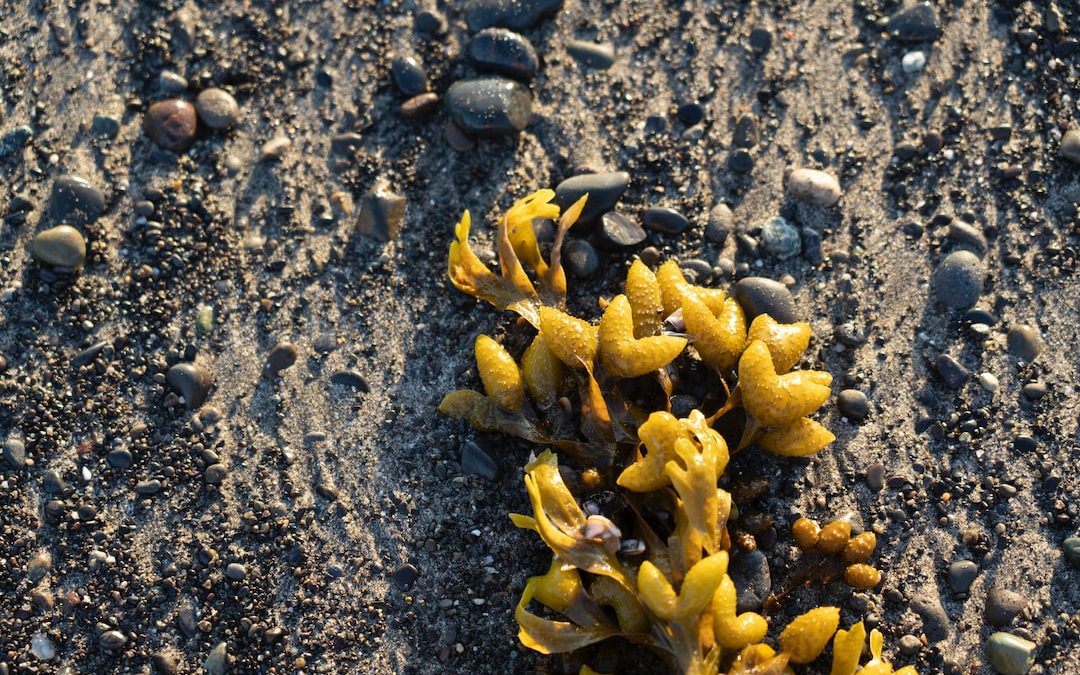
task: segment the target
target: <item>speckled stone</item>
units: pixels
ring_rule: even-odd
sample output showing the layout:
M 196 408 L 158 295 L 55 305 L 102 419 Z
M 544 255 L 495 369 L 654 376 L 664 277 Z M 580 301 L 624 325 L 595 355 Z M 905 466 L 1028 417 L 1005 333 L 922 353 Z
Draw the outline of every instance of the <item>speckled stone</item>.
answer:
M 219 88 L 207 88 L 198 95 L 195 106 L 200 119 L 211 129 L 220 130 L 226 129 L 236 124 L 239 118 L 240 111 L 236 99 L 228 92 Z
M 774 216 L 765 221 L 761 229 L 761 238 L 765 251 L 782 260 L 797 256 L 801 250 L 801 240 L 799 231 L 780 216 Z
M 106 199 L 104 193 L 84 178 L 76 175 L 65 175 L 57 178 L 53 185 L 50 201 L 51 215 L 56 221 L 82 225 L 94 222 L 106 208 Z
M 445 99 L 446 108 L 453 122 L 465 133 L 483 137 L 495 137 L 513 135 L 525 129 L 532 116 L 532 97 L 530 91 L 515 80 L 499 78 L 483 78 L 455 82 L 450 88 Z
M 84 264 L 86 257 L 86 243 L 82 234 L 77 230 L 69 225 L 59 225 L 36 234 L 31 246 L 34 257 L 39 261 L 55 267 L 78 268 Z
M 935 296 L 940 303 L 952 309 L 966 309 L 972 307 L 978 300 L 982 292 L 983 280 L 985 273 L 981 260 L 974 254 L 969 251 L 953 251 L 939 264 L 932 277 L 932 285 Z
M 797 168 L 790 172 L 787 179 L 787 192 L 793 198 L 820 207 L 831 207 L 839 201 L 842 195 L 842 191 L 838 180 L 832 175 L 820 170 L 805 168 Z
M 469 43 L 467 53 L 470 60 L 478 69 L 505 75 L 524 82 L 530 81 L 535 77 L 539 64 L 537 53 L 527 38 L 510 30 L 499 28 L 487 28 L 475 34 Z

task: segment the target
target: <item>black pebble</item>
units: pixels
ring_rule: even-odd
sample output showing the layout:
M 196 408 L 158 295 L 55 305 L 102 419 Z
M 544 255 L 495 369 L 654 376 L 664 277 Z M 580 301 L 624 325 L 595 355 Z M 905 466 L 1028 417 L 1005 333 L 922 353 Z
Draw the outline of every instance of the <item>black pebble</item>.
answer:
M 863 392 L 852 389 L 845 389 L 838 394 L 837 399 L 837 407 L 844 416 L 853 421 L 860 421 L 866 418 L 869 412 L 868 400 L 866 396 Z
M 359 372 L 352 370 L 345 370 L 333 373 L 330 378 L 331 384 L 343 386 L 352 388 L 364 393 L 369 392 L 369 387 L 365 379 Z
M 404 564 L 397 568 L 392 574 L 392 580 L 395 586 L 402 590 L 407 591 L 412 588 L 415 582 L 420 576 L 419 570 L 412 564 Z
M 749 322 L 761 314 L 767 314 L 780 323 L 792 323 L 799 320 L 792 295 L 786 286 L 776 281 L 762 277 L 747 277 L 735 283 L 735 297 L 746 313 Z
M 53 217 L 59 222 L 75 225 L 82 225 L 94 222 L 105 209 L 106 205 L 104 194 L 85 179 L 75 175 L 67 175 L 57 178 L 54 184 L 50 203 Z
M 678 109 L 677 114 L 678 119 L 686 125 L 691 126 L 701 122 L 705 114 L 704 108 L 700 104 L 693 102 L 682 104 Z
M 645 210 L 642 217 L 643 224 L 649 229 L 668 234 L 679 234 L 686 230 L 690 224 L 687 218 L 674 209 L 661 207 L 652 207 Z
M 427 90 L 428 86 L 428 81 L 426 73 L 420 63 L 412 57 L 397 57 L 392 60 L 391 70 L 396 85 L 401 92 L 408 96 L 415 96 Z
M 601 226 L 600 230 L 603 242 L 615 247 L 629 247 L 637 245 L 643 242 L 647 236 L 645 230 L 633 219 L 618 212 L 611 211 L 601 216 Z
M 953 389 L 958 389 L 963 386 L 970 376 L 970 371 L 954 358 L 946 354 L 940 354 L 935 361 L 935 367 L 938 373 L 947 386 Z
M 596 251 L 586 240 L 576 239 L 567 241 L 563 247 L 562 256 L 571 274 L 580 278 L 588 277 L 595 273 L 599 266 L 599 261 Z
M 771 47 L 773 38 L 771 32 L 767 29 L 762 27 L 758 27 L 753 29 L 749 37 L 749 43 L 752 48 L 760 52 L 768 51 Z
M 744 174 L 749 173 L 753 170 L 754 161 L 749 151 L 744 148 L 738 148 L 729 155 L 728 164 L 729 168 L 735 172 Z

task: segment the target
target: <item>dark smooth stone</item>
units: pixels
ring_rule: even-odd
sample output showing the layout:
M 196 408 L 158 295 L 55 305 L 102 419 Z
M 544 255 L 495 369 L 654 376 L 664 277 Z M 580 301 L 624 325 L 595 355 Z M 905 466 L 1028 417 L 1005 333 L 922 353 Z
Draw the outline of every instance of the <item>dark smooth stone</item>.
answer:
M 860 421 L 866 418 L 869 412 L 869 405 L 867 397 L 863 392 L 853 389 L 845 389 L 838 394 L 837 399 L 837 406 L 842 415 L 853 421 Z
M 98 640 L 100 645 L 106 649 L 119 649 L 127 643 L 127 637 L 119 631 L 115 630 L 104 631 L 100 636 Z
M 1023 434 L 1015 436 L 1013 443 L 1014 448 L 1019 451 L 1025 453 L 1029 453 L 1034 452 L 1037 448 L 1037 444 L 1034 438 L 1029 435 Z
M 536 51 L 527 38 L 510 30 L 499 28 L 487 28 L 476 34 L 469 43 L 467 50 L 468 57 L 478 70 L 483 70 L 508 76 L 524 82 L 531 81 L 535 76 L 539 66 L 539 61 Z
M 587 68 L 599 69 L 603 70 L 611 67 L 615 61 L 615 53 L 613 47 L 609 44 L 575 40 L 570 40 L 566 46 L 567 53 L 571 56 L 581 65 Z
M 425 9 L 417 13 L 414 19 L 414 26 L 417 31 L 431 35 L 439 35 L 445 32 L 447 28 L 447 21 L 444 15 L 438 11 L 433 9 Z
M 886 26 L 886 30 L 893 39 L 908 42 L 916 42 L 936 39 L 941 33 L 940 20 L 936 11 L 930 3 L 924 1 L 902 9 L 891 15 Z
M 613 211 L 605 214 L 601 218 L 600 232 L 604 242 L 614 247 L 630 247 L 635 246 L 643 242 L 647 236 L 645 230 L 633 219 L 618 212 Z
M 1007 334 L 1007 349 L 1010 354 L 1026 362 L 1032 362 L 1042 351 L 1042 341 L 1038 330 L 1030 325 L 1019 324 L 1011 327 Z
M 771 574 L 767 558 L 761 551 L 741 552 L 732 556 L 728 573 L 737 590 L 737 604 L 736 611 L 740 613 L 757 610 L 761 608 L 765 599 L 770 594 L 772 586 Z
M 361 146 L 363 138 L 358 132 L 346 132 L 334 135 L 331 139 L 331 151 L 340 154 L 350 154 Z
M 680 267 L 689 281 L 696 284 L 702 284 L 708 282 L 713 275 L 714 271 L 712 266 L 706 261 L 699 259 L 691 259 L 680 263 Z
M 133 459 L 132 453 L 126 449 L 120 448 L 109 452 L 107 456 L 108 463 L 114 468 L 123 469 L 131 466 Z
M 359 372 L 352 370 L 344 370 L 333 373 L 330 378 L 330 384 L 348 387 L 359 391 L 365 393 L 369 392 L 369 387 L 365 379 Z
M 168 384 L 184 398 L 186 407 L 192 409 L 200 407 L 207 398 L 214 381 L 214 376 L 209 370 L 200 365 L 192 363 L 178 363 L 169 369 L 166 377 Z
M 580 278 L 585 278 L 594 274 L 599 266 L 599 258 L 593 246 L 587 241 L 580 239 L 574 239 L 566 242 L 563 247 L 562 258 L 566 264 L 569 272 L 574 276 Z
M 271 376 L 275 376 L 282 371 L 290 367 L 296 362 L 299 353 L 297 347 L 293 344 L 289 342 L 280 342 L 274 346 L 268 354 L 266 362 L 266 369 Z
M 92 185 L 84 178 L 73 175 L 67 175 L 57 178 L 53 185 L 50 202 L 52 216 L 59 222 L 80 225 L 94 222 L 97 218 L 106 208 L 106 200 L 102 191 Z
M 792 323 L 799 320 L 799 314 L 796 309 L 793 297 L 787 287 L 776 281 L 762 277 L 747 277 L 735 283 L 735 297 L 747 315 L 747 320 L 751 321 L 761 314 L 767 314 L 775 320 L 781 323 Z
M 1004 627 L 1009 625 L 1023 610 L 1027 603 L 1025 597 L 1019 593 L 995 586 L 987 593 L 985 609 L 985 616 L 988 623 L 996 627 Z
M 404 564 L 395 569 L 391 576 L 391 578 L 395 586 L 404 591 L 410 590 L 420 575 L 419 571 L 413 564 Z
M 980 230 L 972 224 L 959 220 L 954 220 L 950 223 L 948 234 L 949 238 L 961 246 L 966 247 L 981 256 L 987 252 L 988 248 L 988 244 L 986 238 Z
M 336 336 L 330 333 L 321 335 L 314 341 L 313 346 L 314 349 L 317 353 L 322 354 L 333 352 L 338 347 Z
M 225 571 L 225 576 L 230 579 L 236 581 L 243 580 L 247 575 L 247 571 L 245 566 L 239 563 L 234 562 L 228 564 Z
M 405 219 L 406 211 L 406 198 L 389 192 L 381 188 L 377 188 L 362 198 L 357 221 L 357 227 L 362 234 L 387 242 L 396 238 L 400 232 Z
M 588 192 L 589 197 L 579 218 L 579 223 L 585 225 L 593 222 L 603 214 L 611 210 L 629 186 L 630 176 L 627 172 L 609 172 L 611 173 L 588 174 L 571 177 L 561 182 L 556 188 L 555 202 L 563 211 Z
M 680 234 L 690 226 L 689 220 L 683 215 L 674 209 L 663 207 L 650 207 L 643 212 L 642 217 L 643 225 L 652 230 L 668 234 Z
M 514 80 L 498 78 L 486 78 L 454 82 L 446 95 L 445 104 L 452 121 L 465 133 L 483 137 L 495 137 L 513 135 L 525 129 L 532 115 L 532 95 L 528 89 Z
M 969 323 L 982 323 L 991 326 L 995 324 L 999 321 L 998 317 L 988 310 L 980 308 L 972 308 L 964 313 L 963 320 Z
M 415 119 L 427 116 L 437 108 L 440 101 L 439 95 L 431 91 L 416 95 L 403 102 L 399 109 L 400 114 L 408 118 Z
M 63 492 L 67 487 L 66 483 L 56 470 L 48 470 L 43 475 L 43 486 L 47 493 L 48 492 L 54 494 Z
M 984 272 L 980 258 L 969 251 L 954 251 L 944 259 L 933 273 L 932 282 L 935 297 L 945 306 L 954 309 L 968 309 L 977 302 L 982 292 Z
M 649 115 L 646 119 L 644 127 L 644 132 L 647 134 L 660 134 L 666 131 L 668 125 L 666 117 L 659 115 Z
M 758 144 L 759 138 L 756 121 L 753 115 L 748 113 L 741 116 L 736 124 L 733 137 L 733 146 L 740 148 L 751 148 Z
M 946 354 L 940 354 L 935 361 L 935 368 L 940 376 L 947 386 L 953 389 L 958 389 L 963 386 L 970 376 L 970 371 L 954 358 Z
M 950 586 L 955 593 L 967 593 L 978 574 L 978 566 L 973 562 L 969 560 L 963 560 L 952 563 L 949 568 L 948 574 Z
M 728 163 L 728 167 L 733 171 L 744 174 L 749 173 L 753 170 L 754 165 L 754 161 L 752 156 L 746 148 L 737 148 L 729 154 Z
M 215 463 L 206 467 L 204 471 L 204 481 L 208 484 L 220 484 L 227 477 L 228 471 L 226 465 L 219 463 Z
M 1048 385 L 1044 382 L 1038 381 L 1025 384 L 1022 390 L 1024 397 L 1030 400 L 1038 400 L 1045 396 L 1049 391 Z
M 160 481 L 156 479 L 151 479 L 149 480 L 141 481 L 136 484 L 134 488 L 135 492 L 139 495 L 148 496 L 156 494 L 160 492 L 162 486 Z
M 414 96 L 425 92 L 428 88 L 428 79 L 425 71 L 419 62 L 411 57 L 400 56 L 393 59 L 391 66 L 391 71 L 395 84 L 400 91 L 407 96 Z
M 1080 41 L 1074 38 L 1067 38 L 1054 45 L 1052 49 L 1054 55 L 1060 58 L 1065 58 L 1070 57 L 1079 51 L 1080 51 Z
M 169 99 L 151 104 L 144 118 L 143 128 L 148 137 L 161 148 L 174 151 L 183 151 L 189 148 L 194 142 L 197 126 L 196 110 L 189 102 L 179 99 Z
M 537 22 L 544 16 L 554 12 L 562 6 L 563 0 L 469 0 L 464 9 L 466 21 L 469 29 L 475 31 L 492 26 L 510 28 L 518 30 L 528 28 Z
M 81 352 L 73 358 L 71 363 L 74 368 L 78 368 L 93 362 L 101 351 L 109 344 L 107 341 L 101 341 L 94 344 Z
M 705 108 L 698 103 L 694 102 L 681 104 L 677 111 L 677 116 L 680 121 L 688 126 L 692 126 L 702 121 L 705 115 Z
M 767 52 L 771 47 L 773 38 L 772 34 L 768 29 L 761 27 L 756 27 L 751 32 L 749 39 L 749 43 L 752 49 L 761 52 Z
M 462 444 L 461 451 L 461 464 L 463 473 L 467 475 L 477 475 L 492 481 L 497 477 L 498 467 L 495 461 L 478 445 L 470 440 Z

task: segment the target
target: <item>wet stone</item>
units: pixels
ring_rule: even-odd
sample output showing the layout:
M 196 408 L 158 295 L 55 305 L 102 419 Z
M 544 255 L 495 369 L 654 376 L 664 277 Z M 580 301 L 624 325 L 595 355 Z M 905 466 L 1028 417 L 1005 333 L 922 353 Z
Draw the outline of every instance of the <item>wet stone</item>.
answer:
M 939 375 L 948 387 L 954 389 L 958 389 L 963 386 L 970 376 L 970 371 L 957 360 L 953 357 L 946 354 L 941 354 L 936 359 L 934 365 Z
M 754 161 L 752 156 L 746 148 L 738 148 L 730 153 L 728 160 L 728 168 L 737 173 L 746 174 L 752 172 L 754 165 Z
M 413 564 L 404 564 L 395 569 L 391 576 L 392 581 L 397 588 L 404 591 L 410 590 L 420 575 L 419 571 Z
M 704 119 L 705 113 L 705 109 L 701 104 L 694 102 L 681 104 L 678 109 L 676 115 L 681 122 L 686 125 L 691 126 L 698 124 Z
M 837 399 L 837 406 L 842 415 L 853 421 L 860 421 L 866 418 L 869 412 L 869 406 L 867 398 L 863 392 L 853 389 L 845 389 L 838 394 Z
M 761 314 L 767 314 L 780 323 L 792 323 L 799 320 L 792 295 L 786 286 L 776 281 L 762 277 L 747 277 L 735 283 L 735 297 L 746 313 L 749 322 Z
M 782 260 L 790 258 L 798 254 L 801 250 L 801 240 L 799 231 L 780 216 L 775 216 L 766 220 L 761 229 L 761 238 L 765 251 Z
M 192 363 L 180 363 L 173 366 L 168 370 L 166 378 L 168 384 L 180 395 L 184 398 L 185 404 L 188 409 L 196 409 L 204 403 L 214 382 L 214 376 L 209 370 L 200 365 Z
M 820 170 L 805 168 L 799 168 L 791 171 L 787 179 L 787 191 L 790 197 L 818 207 L 831 207 L 839 201 L 842 195 L 841 187 L 838 180 L 832 175 Z
M 1070 129 L 1064 133 L 1060 142 L 1059 151 L 1060 156 L 1074 164 L 1080 165 L 1080 130 L 1076 129 Z
M 586 41 L 572 40 L 566 44 L 567 53 L 571 56 L 581 65 L 587 68 L 603 70 L 611 67 L 615 61 L 615 52 L 613 46 L 607 43 L 594 43 Z
M 180 99 L 170 99 L 151 104 L 144 118 L 143 129 L 147 136 L 161 148 L 178 152 L 188 149 L 194 141 L 197 127 L 196 110 L 190 103 Z
M 296 361 L 299 353 L 297 347 L 293 344 L 289 342 L 280 342 L 273 347 L 267 356 L 266 363 L 266 368 L 268 373 L 271 377 L 275 376 L 282 371 L 292 366 Z
M 437 108 L 440 101 L 439 95 L 431 91 L 416 95 L 403 102 L 399 109 L 400 114 L 407 118 L 416 119 L 426 116 L 433 112 Z
M 359 391 L 365 393 L 369 392 L 369 387 L 364 377 L 358 372 L 354 370 L 344 370 L 335 372 L 330 376 L 330 384 L 351 388 Z
M 566 242 L 563 247 L 562 258 L 571 274 L 576 277 L 581 278 L 589 277 L 596 272 L 599 266 L 599 258 L 593 246 L 583 239 L 574 239 Z
M 398 56 L 391 62 L 391 73 L 398 90 L 407 96 L 414 96 L 425 92 L 428 88 L 428 80 L 427 75 L 423 67 L 415 58 L 407 56 Z
M 43 486 L 46 492 L 56 494 L 63 492 L 68 487 L 66 483 L 57 471 L 53 470 L 48 470 L 43 475 Z
M 385 242 L 395 239 L 400 232 L 406 213 L 406 198 L 390 192 L 385 186 L 378 186 L 362 198 L 357 221 L 357 227 L 362 234 Z
M 953 220 L 949 226 L 948 237 L 953 241 L 959 245 L 967 248 L 978 255 L 982 256 L 987 252 L 988 246 L 987 240 L 983 234 L 978 228 L 971 224 L 960 220 Z
M 973 562 L 969 560 L 961 560 L 951 564 L 948 570 L 948 574 L 950 586 L 955 593 L 967 593 L 978 574 L 978 566 Z
M 1032 362 L 1042 352 L 1042 342 L 1040 332 L 1030 325 L 1020 324 L 1011 327 L 1007 334 L 1007 351 L 1013 356 L 1025 362 Z
M 477 33 L 471 40 L 467 49 L 468 57 L 477 69 L 497 73 L 525 82 L 531 81 L 535 77 L 539 63 L 536 51 L 527 38 L 510 30 L 499 28 L 487 28 Z
M 124 469 L 130 467 L 133 462 L 133 458 L 132 454 L 128 449 L 120 448 L 109 452 L 106 459 L 111 467 L 119 469 Z
M 734 216 L 729 206 L 722 202 L 715 205 L 710 211 L 707 220 L 705 231 L 705 238 L 710 242 L 716 244 L 723 244 L 730 234 L 733 228 Z
M 985 608 L 985 616 L 988 623 L 995 627 L 1004 627 L 1009 625 L 1023 610 L 1026 604 L 1026 599 L 1021 594 L 999 587 L 993 587 L 987 594 Z
M 932 277 L 932 285 L 935 296 L 940 303 L 952 309 L 966 309 L 972 307 L 978 300 L 982 292 L 984 272 L 980 258 L 969 251 L 956 251 L 951 253 L 939 264 Z
M 36 259 L 51 266 L 75 269 L 80 267 L 84 264 L 86 256 L 86 243 L 82 234 L 77 230 L 69 225 L 59 225 L 36 234 L 31 247 Z
M 424 9 L 416 14 L 414 21 L 414 26 L 417 31 L 431 35 L 439 35 L 445 32 L 447 28 L 447 21 L 444 15 L 439 11 L 432 9 Z
M 587 174 L 571 177 L 558 184 L 554 201 L 564 211 L 588 192 L 589 197 L 579 218 L 579 224 L 585 225 L 593 222 L 603 214 L 611 210 L 628 187 L 630 178 L 627 172 L 611 172 L 609 173 Z
M 513 135 L 525 129 L 530 120 L 532 112 L 532 97 L 529 90 L 514 80 L 498 78 L 485 78 L 455 82 L 446 94 L 445 104 L 452 121 L 465 133 L 483 137 L 495 137 Z
M 466 21 L 469 29 L 475 31 L 492 26 L 510 28 L 519 30 L 530 27 L 546 15 L 553 13 L 562 6 L 564 0 L 469 0 L 464 9 Z
M 643 212 L 642 219 L 644 226 L 651 230 L 667 234 L 680 234 L 690 226 L 689 220 L 683 215 L 674 209 L 662 207 L 650 207 Z
M 940 20 L 936 11 L 930 3 L 924 1 L 899 10 L 890 16 L 886 28 L 887 33 L 894 39 L 906 42 L 916 42 L 935 39 L 939 36 L 941 31 Z
M 337 337 L 333 334 L 327 333 L 319 336 L 313 343 L 313 347 L 316 352 L 320 354 L 326 354 L 334 351 L 337 347 Z
M 236 99 L 228 92 L 219 88 L 210 88 L 199 93 L 195 105 L 199 117 L 209 128 L 217 130 L 226 129 L 236 124 L 239 119 L 240 111 Z
M 494 460 L 478 445 L 472 441 L 467 441 L 461 445 L 461 465 L 463 474 L 480 476 L 489 480 L 493 480 L 497 477 L 498 467 Z
M 613 247 L 631 247 L 642 243 L 646 238 L 646 232 L 635 220 L 623 214 L 614 211 L 604 214 L 601 218 L 600 233 L 605 243 Z
M 83 178 L 75 175 L 67 175 L 57 178 L 53 185 L 50 201 L 51 216 L 57 221 L 81 225 L 94 222 L 106 207 L 106 200 L 102 191 Z

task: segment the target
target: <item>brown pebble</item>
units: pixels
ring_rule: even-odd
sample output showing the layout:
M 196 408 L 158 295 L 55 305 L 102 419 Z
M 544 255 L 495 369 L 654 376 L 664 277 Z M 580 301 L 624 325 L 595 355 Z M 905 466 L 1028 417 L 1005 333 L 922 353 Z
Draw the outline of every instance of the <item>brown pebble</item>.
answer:
M 272 348 L 267 357 L 266 364 L 266 368 L 268 373 L 271 377 L 276 376 L 279 372 L 288 368 L 296 362 L 298 355 L 298 350 L 294 344 L 287 342 L 280 342 Z
M 475 146 L 475 141 L 451 121 L 448 121 L 445 128 L 445 135 L 446 139 L 452 148 L 458 152 L 467 152 L 472 150 Z
M 439 96 L 433 92 L 426 92 L 407 99 L 401 106 L 399 110 L 402 115 L 409 118 L 419 118 L 427 115 L 437 107 L 439 102 Z
M 169 99 L 152 104 L 145 115 L 143 127 L 147 136 L 159 146 L 168 150 L 183 151 L 190 147 L 194 140 L 197 126 L 195 109 L 189 102 L 179 99 Z

